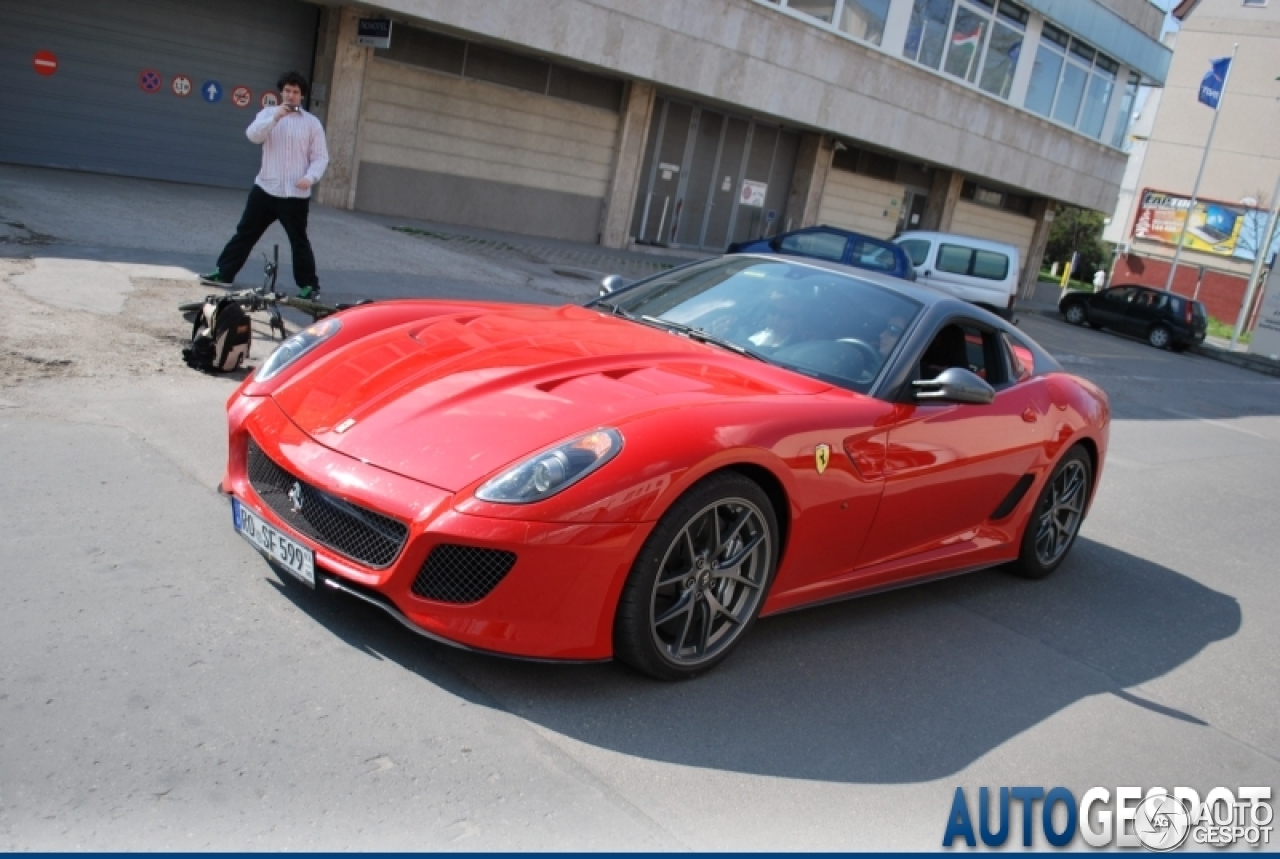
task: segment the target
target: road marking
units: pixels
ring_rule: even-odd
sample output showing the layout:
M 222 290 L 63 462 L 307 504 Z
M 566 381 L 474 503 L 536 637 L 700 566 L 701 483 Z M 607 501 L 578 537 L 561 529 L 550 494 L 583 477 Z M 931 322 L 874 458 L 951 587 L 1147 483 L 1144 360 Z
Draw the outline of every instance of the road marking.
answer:
M 1271 437 L 1249 430 L 1240 427 L 1236 427 L 1216 420 L 1205 418 L 1195 414 L 1172 409 L 1165 407 L 1160 410 L 1176 416 L 1187 418 L 1228 430 L 1244 434 L 1268 441 L 1274 441 Z

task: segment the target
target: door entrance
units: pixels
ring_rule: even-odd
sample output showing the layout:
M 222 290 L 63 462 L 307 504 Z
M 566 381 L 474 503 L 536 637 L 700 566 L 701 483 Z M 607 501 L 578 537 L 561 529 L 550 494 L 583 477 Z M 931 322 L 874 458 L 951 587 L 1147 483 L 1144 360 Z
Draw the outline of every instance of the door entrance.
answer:
M 632 229 L 638 243 L 721 252 L 731 243 L 772 235 L 779 231 L 794 169 L 799 140 L 799 133 L 660 96 L 655 104 Z

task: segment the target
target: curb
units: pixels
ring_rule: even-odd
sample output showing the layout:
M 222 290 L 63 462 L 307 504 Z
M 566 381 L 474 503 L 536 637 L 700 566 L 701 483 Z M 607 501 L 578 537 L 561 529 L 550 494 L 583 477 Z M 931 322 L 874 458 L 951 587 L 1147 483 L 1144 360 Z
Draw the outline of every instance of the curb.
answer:
M 1280 363 L 1261 356 L 1248 353 L 1232 352 L 1209 345 L 1202 344 L 1191 346 L 1187 352 L 1273 377 L 1280 377 Z M 1015 306 L 1017 312 L 1034 314 L 1055 319 L 1066 324 L 1056 309 L 1025 304 Z

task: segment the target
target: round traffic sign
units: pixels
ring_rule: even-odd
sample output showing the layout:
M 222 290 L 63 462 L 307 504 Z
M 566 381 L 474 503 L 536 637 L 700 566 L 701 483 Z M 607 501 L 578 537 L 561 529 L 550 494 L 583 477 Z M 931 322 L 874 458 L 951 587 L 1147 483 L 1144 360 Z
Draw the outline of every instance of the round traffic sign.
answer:
M 180 74 L 173 77 L 171 84 L 171 90 L 175 96 L 184 97 L 189 96 L 193 88 L 193 83 L 190 77 L 184 74 Z
M 237 86 L 232 90 L 231 97 L 232 103 L 238 108 L 242 108 L 246 107 L 251 103 L 252 95 L 248 87 L 242 86 Z
M 138 82 L 141 89 L 148 94 L 152 94 L 156 92 L 161 88 L 162 82 L 162 77 L 155 69 L 144 69 L 139 73 Z
M 42 76 L 51 76 L 57 71 L 58 65 L 58 61 L 56 55 L 47 50 L 41 50 L 35 53 L 32 61 L 35 72 Z
M 214 80 L 208 80 L 201 85 L 201 94 L 203 99 L 209 103 L 216 103 L 221 99 L 223 91 L 221 84 Z
M 279 102 L 277 94 L 271 91 L 268 91 L 263 93 L 260 99 L 260 105 L 264 108 L 274 107 L 278 106 Z

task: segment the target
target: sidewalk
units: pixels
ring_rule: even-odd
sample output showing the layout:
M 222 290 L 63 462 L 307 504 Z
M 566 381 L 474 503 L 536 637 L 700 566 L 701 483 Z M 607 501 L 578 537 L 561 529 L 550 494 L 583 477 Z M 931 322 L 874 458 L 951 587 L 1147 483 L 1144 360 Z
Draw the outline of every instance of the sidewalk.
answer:
M 1233 351 L 1227 338 L 1207 337 L 1204 343 L 1192 347 L 1189 351 L 1193 354 L 1276 377 L 1280 377 L 1280 362 L 1273 361 L 1266 357 L 1249 353 L 1246 344 L 1238 343 Z M 1016 307 L 1017 313 L 1031 313 L 1056 319 L 1067 325 L 1056 307 L 1063 290 L 1056 281 L 1040 280 L 1032 297 L 1018 300 Z

